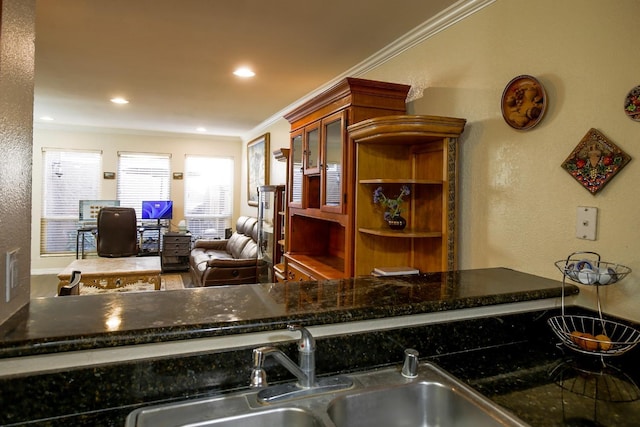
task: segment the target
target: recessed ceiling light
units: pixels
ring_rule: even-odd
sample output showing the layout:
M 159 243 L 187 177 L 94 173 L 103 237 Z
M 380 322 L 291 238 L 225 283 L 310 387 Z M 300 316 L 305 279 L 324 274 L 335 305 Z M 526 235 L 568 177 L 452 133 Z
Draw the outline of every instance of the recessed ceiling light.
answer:
M 39 120 L 48 121 L 52 121 L 55 119 L 49 116 L 43 116 L 39 118 L 41 119 Z
M 128 104 L 129 102 L 129 101 L 123 98 L 119 97 L 115 97 L 110 100 L 112 103 L 119 104 Z
M 206 128 L 202 127 L 199 127 L 195 129 L 199 132 L 206 132 Z
M 233 74 L 239 77 L 247 78 L 255 76 L 255 72 L 254 72 L 250 69 L 247 67 L 240 67 L 233 72 Z

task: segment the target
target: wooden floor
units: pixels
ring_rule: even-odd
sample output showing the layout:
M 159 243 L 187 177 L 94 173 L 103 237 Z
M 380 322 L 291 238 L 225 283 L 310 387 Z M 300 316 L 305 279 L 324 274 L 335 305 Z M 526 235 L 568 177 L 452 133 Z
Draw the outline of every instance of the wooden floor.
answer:
M 54 274 L 50 275 L 35 275 L 31 276 L 31 298 L 50 297 L 56 296 L 59 281 L 57 275 Z M 189 272 L 182 272 L 181 274 L 183 283 L 186 288 L 195 287 L 193 286 Z

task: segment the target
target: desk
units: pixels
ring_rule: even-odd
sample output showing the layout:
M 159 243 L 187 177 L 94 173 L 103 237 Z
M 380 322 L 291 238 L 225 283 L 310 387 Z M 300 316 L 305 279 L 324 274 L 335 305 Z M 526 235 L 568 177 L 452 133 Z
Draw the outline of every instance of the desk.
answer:
M 97 226 L 84 226 L 86 227 L 81 227 L 77 229 L 76 242 L 76 259 L 79 259 L 79 253 L 81 252 L 81 256 L 83 260 L 85 257 L 85 237 L 87 232 L 95 236 L 97 232 Z M 80 247 L 80 241 L 83 242 Z M 81 247 L 81 251 L 78 249 Z
M 167 227 L 160 225 L 139 225 L 138 228 L 139 238 L 138 251 L 140 256 L 145 255 L 151 255 L 156 256 L 160 254 L 161 243 L 162 237 L 162 229 Z M 149 232 L 157 234 L 157 239 L 150 244 L 145 245 L 144 234 Z
M 160 253 L 162 234 L 162 229 L 167 227 L 161 225 L 143 225 L 138 226 L 139 240 L 138 247 L 139 255 L 159 255 Z M 97 234 L 97 226 L 93 225 L 94 226 L 82 226 L 77 229 L 76 242 L 76 259 L 85 259 L 85 248 L 86 234 L 89 233 L 95 237 Z M 144 234 L 148 232 L 157 233 L 157 239 L 154 244 L 155 251 L 145 249 Z

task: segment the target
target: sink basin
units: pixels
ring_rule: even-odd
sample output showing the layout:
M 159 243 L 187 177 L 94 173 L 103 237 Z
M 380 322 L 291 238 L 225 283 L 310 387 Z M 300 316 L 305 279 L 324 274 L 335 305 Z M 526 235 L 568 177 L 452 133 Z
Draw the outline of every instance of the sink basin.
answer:
M 462 393 L 458 389 L 436 382 L 422 381 L 403 386 L 387 387 L 372 391 L 365 391 L 355 394 L 337 398 L 329 404 L 328 413 L 336 427 L 348 427 L 363 426 L 374 427 L 405 426 L 409 427 L 426 426 L 487 427 L 504 425 L 498 418 L 494 417 L 494 409 Z
M 192 427 L 259 427 L 282 426 L 309 427 L 343 427 L 368 426 L 400 427 L 465 426 L 482 427 L 497 426 L 524 427 L 526 424 L 438 367 L 430 363 L 424 363 L 419 366 L 417 378 L 409 379 L 400 375 L 400 367 L 377 369 L 351 375 L 354 385 L 353 389 L 315 394 L 305 397 L 276 403 L 260 404 L 256 390 L 250 390 L 223 396 L 190 400 L 141 408 L 130 413 L 126 421 L 126 427 L 163 427 L 167 426 Z
M 311 412 L 302 408 L 292 407 L 269 407 L 259 410 L 252 410 L 243 395 L 231 395 L 233 396 L 208 399 L 201 399 L 172 404 L 162 405 L 139 409 L 133 412 L 128 416 L 126 425 L 139 427 L 148 426 L 160 427 L 164 426 L 199 427 L 209 426 L 218 427 L 252 427 L 277 426 L 324 427 L 323 423 Z
M 279 408 L 255 413 L 251 413 L 217 419 L 196 423 L 184 424 L 184 426 L 191 426 L 238 427 L 253 427 L 276 426 L 316 427 L 323 427 L 323 423 L 310 413 L 304 410 L 295 408 Z

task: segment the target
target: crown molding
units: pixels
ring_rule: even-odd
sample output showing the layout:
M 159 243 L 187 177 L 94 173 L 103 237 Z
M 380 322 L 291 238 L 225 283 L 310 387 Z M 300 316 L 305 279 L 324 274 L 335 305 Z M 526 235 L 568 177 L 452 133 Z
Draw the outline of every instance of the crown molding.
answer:
M 298 107 L 333 86 L 346 77 L 359 77 L 376 68 L 405 51 L 459 22 L 495 2 L 497 0 L 461 0 L 423 23 L 371 56 L 320 87 L 309 93 L 273 115 L 244 135 L 242 139 L 246 140 L 249 135 L 254 135 L 267 129 L 290 111 Z

